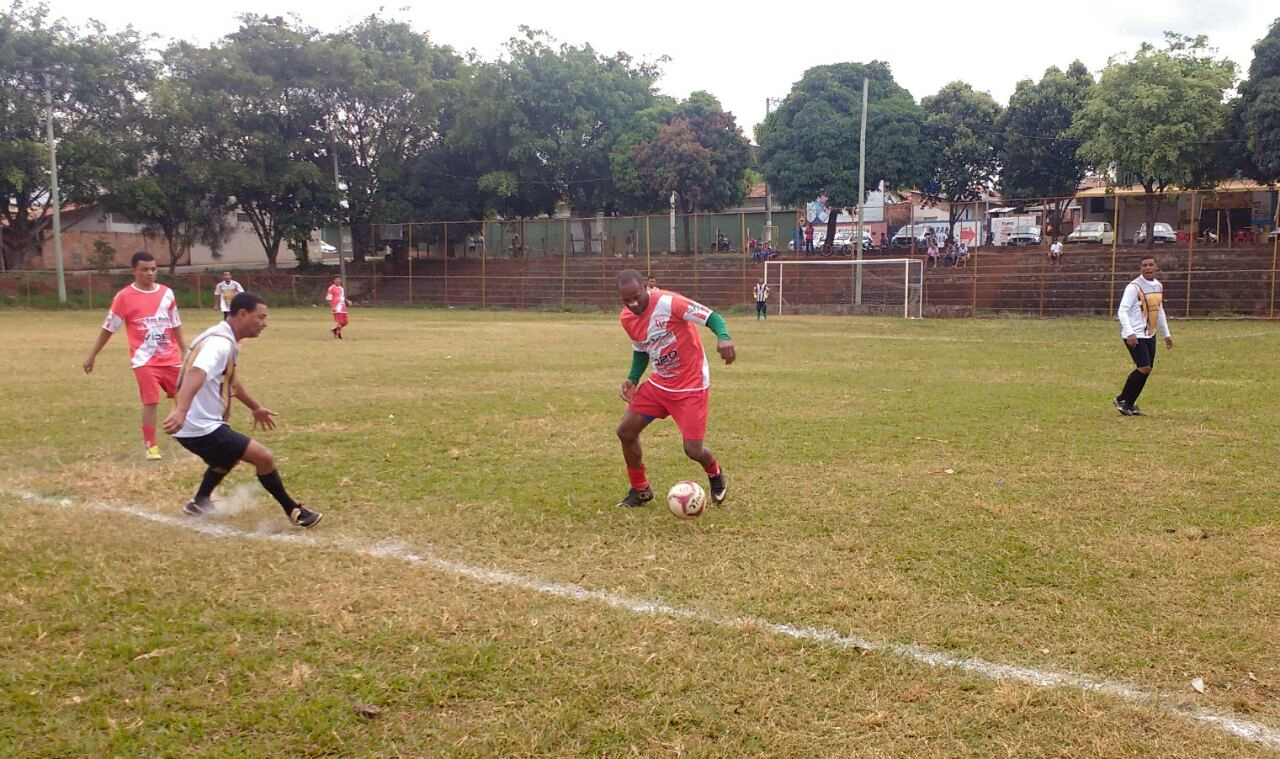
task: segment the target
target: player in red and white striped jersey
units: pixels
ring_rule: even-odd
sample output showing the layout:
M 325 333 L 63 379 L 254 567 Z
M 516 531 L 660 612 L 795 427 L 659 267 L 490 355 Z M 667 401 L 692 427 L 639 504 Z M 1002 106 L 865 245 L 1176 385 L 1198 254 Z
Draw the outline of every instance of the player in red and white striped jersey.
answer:
M 171 289 L 155 282 L 158 268 L 153 255 L 138 251 L 131 259 L 134 281 L 116 294 L 95 343 L 82 366 L 87 375 L 93 371 L 96 357 L 114 333 L 124 326 L 129 343 L 131 363 L 138 386 L 142 406 L 141 415 L 142 433 L 147 460 L 159 460 L 161 456 L 156 437 L 157 408 L 161 391 L 173 399 L 183 356 L 186 351 L 176 299 Z
M 685 455 L 701 464 L 709 478 L 711 498 L 716 505 L 724 501 L 727 491 L 721 466 L 704 442 L 709 409 L 710 372 L 697 327 L 706 326 L 717 335 L 717 352 L 728 365 L 737 356 L 723 318 L 709 308 L 675 292 L 647 288 L 644 277 L 636 270 L 626 270 L 618 275 L 618 292 L 624 306 L 619 318 L 632 343 L 633 359 L 630 373 L 619 392 L 628 407 L 616 431 L 621 441 L 631 490 L 617 505 L 631 507 L 640 506 L 654 498 L 643 462 L 639 435 L 653 420 L 671 416 L 681 432 Z M 652 362 L 650 379 L 640 384 L 640 376 Z

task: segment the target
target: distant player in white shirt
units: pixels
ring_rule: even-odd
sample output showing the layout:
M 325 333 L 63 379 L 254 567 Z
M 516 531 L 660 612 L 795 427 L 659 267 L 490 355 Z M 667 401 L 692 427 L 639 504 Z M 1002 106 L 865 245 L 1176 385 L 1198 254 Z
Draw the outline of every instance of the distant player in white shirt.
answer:
M 1061 241 L 1055 240 L 1051 245 L 1048 252 L 1048 255 L 1050 262 L 1056 264 L 1060 263 L 1063 247 Z
M 220 310 L 224 319 L 229 314 L 231 300 L 239 293 L 244 292 L 243 286 L 233 279 L 230 271 L 223 271 L 221 280 L 215 285 L 214 292 L 215 307 Z
M 1136 367 L 1129 376 L 1120 394 L 1114 400 L 1114 404 L 1121 414 L 1127 416 L 1146 416 L 1135 404 L 1153 368 L 1156 350 L 1156 333 L 1158 329 L 1168 349 L 1172 349 L 1173 343 L 1163 306 L 1163 285 L 1154 277 L 1159 268 L 1154 257 L 1146 256 L 1141 259 L 1141 275 L 1130 282 L 1126 287 L 1118 309 L 1117 316 L 1121 326 L 1121 335 Z
M 193 342 L 182 367 L 176 406 L 163 423 L 164 432 L 174 436 L 183 447 L 200 457 L 208 466 L 195 495 L 182 509 L 188 516 L 201 516 L 216 510 L 211 498 L 213 490 L 240 460 L 255 465 L 259 482 L 279 503 L 292 524 L 310 528 L 320 521 L 322 514 L 306 508 L 291 498 L 285 489 L 272 454 L 267 448 L 227 425 L 234 397 L 250 409 L 254 427 L 260 424 L 266 429 L 274 429 L 276 414 L 252 398 L 236 376 L 240 340 L 258 337 L 266 327 L 268 311 L 266 303 L 256 295 L 246 292 L 233 297 L 227 318 L 204 332 Z

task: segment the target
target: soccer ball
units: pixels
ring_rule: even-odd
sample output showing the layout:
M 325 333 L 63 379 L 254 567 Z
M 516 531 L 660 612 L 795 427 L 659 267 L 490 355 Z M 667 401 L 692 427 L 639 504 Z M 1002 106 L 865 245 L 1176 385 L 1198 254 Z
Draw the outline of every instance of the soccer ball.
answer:
M 672 486 L 667 495 L 667 504 L 670 511 L 679 518 L 694 518 L 699 516 L 703 513 L 706 502 L 706 495 L 704 490 L 698 483 L 690 481 L 681 481 Z

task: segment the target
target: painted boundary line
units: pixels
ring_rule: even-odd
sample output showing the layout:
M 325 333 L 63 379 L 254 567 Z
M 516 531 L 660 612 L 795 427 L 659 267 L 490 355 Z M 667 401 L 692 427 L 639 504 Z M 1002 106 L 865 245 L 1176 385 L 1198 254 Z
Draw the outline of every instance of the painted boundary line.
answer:
M 216 538 L 236 538 L 333 549 L 378 559 L 397 561 L 490 586 L 521 589 L 574 601 L 593 602 L 634 614 L 673 618 L 734 629 L 761 630 L 779 636 L 841 648 L 881 653 L 936 668 L 957 670 L 994 680 L 1020 682 L 1044 688 L 1068 689 L 1096 693 L 1209 725 L 1223 732 L 1280 751 L 1280 728 L 1204 708 L 1181 705 L 1174 696 L 1115 681 L 1066 672 L 1043 670 L 960 656 L 914 644 L 880 642 L 827 629 L 776 623 L 759 617 L 724 616 L 685 607 L 672 606 L 660 601 L 626 597 L 573 584 L 554 582 L 435 557 L 428 552 L 415 553 L 403 543 L 391 540 L 374 543 L 324 539 L 308 533 L 278 533 L 252 532 L 184 517 L 160 514 L 137 507 L 85 501 L 78 507 L 130 516 Z M 67 508 L 78 506 L 70 499 L 58 499 L 0 486 L 0 494 L 39 505 Z

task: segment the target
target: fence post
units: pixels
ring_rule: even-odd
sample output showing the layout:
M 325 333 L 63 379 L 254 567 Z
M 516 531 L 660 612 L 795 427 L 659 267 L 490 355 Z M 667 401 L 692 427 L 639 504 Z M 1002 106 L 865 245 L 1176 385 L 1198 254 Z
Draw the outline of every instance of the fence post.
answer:
M 747 243 L 747 232 L 745 218 L 745 213 L 740 212 L 741 248 L 741 280 L 739 297 L 744 298 L 747 291 L 747 269 L 746 262 L 749 251 L 749 247 Z
M 88 298 L 88 308 L 93 311 L 93 276 L 91 272 L 87 276 Z
M 1272 229 L 1278 233 L 1273 240 L 1273 252 L 1271 278 L 1271 286 L 1269 312 L 1269 317 L 1275 319 L 1275 297 L 1277 270 L 1277 253 L 1280 246 L 1280 203 L 1277 203 L 1277 210 L 1275 218 L 1275 225 Z
M 446 253 L 444 257 L 443 273 L 444 281 L 444 294 L 443 296 L 446 309 L 449 305 L 449 274 L 448 270 L 449 264 L 449 258 Z M 464 249 L 464 256 L 465 254 L 465 247 Z M 482 245 L 482 251 L 484 246 Z
M 645 217 L 645 229 L 646 261 L 646 274 L 652 276 L 651 249 L 651 216 L 646 214 Z
M 1113 238 L 1109 297 L 1107 313 L 1115 312 L 1117 308 L 1115 293 L 1117 257 L 1117 246 L 1119 238 L 1119 228 L 1118 223 L 1120 194 L 1113 192 Z
M 569 223 L 567 219 L 562 222 L 562 259 L 561 282 L 561 308 L 563 312 L 566 308 L 567 270 L 567 265 L 569 233 Z
M 977 312 L 977 289 L 978 279 L 977 275 L 978 257 L 977 249 L 978 235 L 975 233 L 975 242 L 972 257 L 974 265 L 971 275 L 972 289 L 972 296 L 971 317 L 976 318 Z M 978 202 L 974 201 L 974 217 L 975 229 L 978 229 Z M 856 241 L 855 244 L 860 245 L 862 241 Z M 964 235 L 960 235 L 961 242 Z
M 195 275 L 195 283 L 197 307 L 203 309 L 202 300 L 202 292 L 203 288 L 202 283 L 202 278 L 200 274 Z
M 1189 236 L 1189 242 L 1187 254 L 1187 274 L 1185 315 L 1188 319 L 1190 316 L 1192 289 L 1191 279 L 1192 277 L 1192 264 L 1194 245 L 1194 220 L 1192 223 L 1192 232 Z M 1196 202 L 1198 193 L 1193 190 L 1191 202 L 1191 216 L 1193 220 L 1195 219 Z M 1149 230 L 1149 234 L 1154 234 L 1154 230 Z
M 481 250 L 481 262 L 482 266 L 481 277 L 481 304 L 482 308 L 487 307 L 487 299 L 486 262 L 487 256 L 485 251 Z

